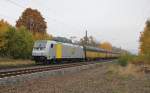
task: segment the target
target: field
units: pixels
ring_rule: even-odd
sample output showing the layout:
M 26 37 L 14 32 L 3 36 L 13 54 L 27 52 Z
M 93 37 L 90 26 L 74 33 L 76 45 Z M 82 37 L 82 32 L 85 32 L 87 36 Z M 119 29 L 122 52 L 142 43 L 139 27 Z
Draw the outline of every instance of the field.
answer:
M 18 60 L 5 58 L 0 58 L 0 69 L 9 68 L 11 68 L 22 67 L 35 65 L 35 62 L 30 60 L 26 60 L 20 59 L 21 60 L 17 59 Z
M 34 80 L 30 81 L 14 86 L 0 86 L 0 93 L 150 93 L 150 75 L 149 73 L 145 74 L 141 69 L 139 66 L 132 65 L 130 64 L 126 67 L 121 67 L 115 63 L 106 63 L 101 66 L 97 67 L 96 68 L 82 71 L 80 73 L 68 74 L 62 76 L 58 76 L 46 78 L 42 78 L 38 80 Z

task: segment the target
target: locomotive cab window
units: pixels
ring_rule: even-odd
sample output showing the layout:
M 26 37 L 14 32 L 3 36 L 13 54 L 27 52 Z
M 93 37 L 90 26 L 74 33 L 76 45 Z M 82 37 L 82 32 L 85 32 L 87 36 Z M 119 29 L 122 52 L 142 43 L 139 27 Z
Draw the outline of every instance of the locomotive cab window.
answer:
M 53 44 L 51 44 L 51 48 L 53 48 Z

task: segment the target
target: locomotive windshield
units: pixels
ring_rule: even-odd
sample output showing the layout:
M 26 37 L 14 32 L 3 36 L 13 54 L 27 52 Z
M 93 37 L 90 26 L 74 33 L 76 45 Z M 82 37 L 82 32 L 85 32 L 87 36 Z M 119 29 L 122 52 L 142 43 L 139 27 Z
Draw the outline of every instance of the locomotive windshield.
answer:
M 34 45 L 34 50 L 44 50 L 46 47 L 47 41 L 36 41 Z

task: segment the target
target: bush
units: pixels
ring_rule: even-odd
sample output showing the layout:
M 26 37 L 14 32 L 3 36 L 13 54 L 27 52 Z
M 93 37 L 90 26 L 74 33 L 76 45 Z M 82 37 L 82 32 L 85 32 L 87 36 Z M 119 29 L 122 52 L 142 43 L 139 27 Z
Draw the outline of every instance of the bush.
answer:
M 122 54 L 118 60 L 118 64 L 122 66 L 127 66 L 129 61 L 131 61 L 133 59 L 133 55 L 129 54 L 124 54 L 123 56 Z
M 128 63 L 128 61 L 126 57 L 122 56 L 121 56 L 118 61 L 119 65 L 124 66 L 126 66 Z

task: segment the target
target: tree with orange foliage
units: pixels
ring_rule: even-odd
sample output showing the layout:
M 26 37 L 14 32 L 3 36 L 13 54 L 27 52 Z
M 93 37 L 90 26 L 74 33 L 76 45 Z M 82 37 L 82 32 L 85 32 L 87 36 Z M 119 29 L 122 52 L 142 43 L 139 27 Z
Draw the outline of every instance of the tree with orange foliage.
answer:
M 36 40 L 48 39 L 52 39 L 52 35 L 48 35 L 50 34 L 46 33 L 46 29 L 47 27 L 46 23 L 44 19 L 39 11 L 35 9 L 27 8 L 22 14 L 22 15 L 18 20 L 16 23 L 16 27 L 20 27 L 22 26 L 26 27 L 28 31 L 32 32 L 33 36 L 33 39 Z
M 104 42 L 100 44 L 99 47 L 103 49 L 105 49 L 111 51 L 112 51 L 112 47 L 111 43 L 107 42 Z
M 145 60 L 150 62 L 149 59 L 150 61 L 150 21 L 149 19 L 146 23 L 146 25 L 143 32 L 141 32 L 140 41 L 140 55 L 142 55 L 143 56 Z
M 22 14 L 22 16 L 18 19 L 16 23 L 16 27 L 19 27 L 24 26 L 25 27 L 30 31 L 34 33 L 36 32 L 41 33 L 46 33 L 46 30 L 47 26 L 45 20 L 42 16 L 40 12 L 39 11 L 35 9 L 27 8 Z

